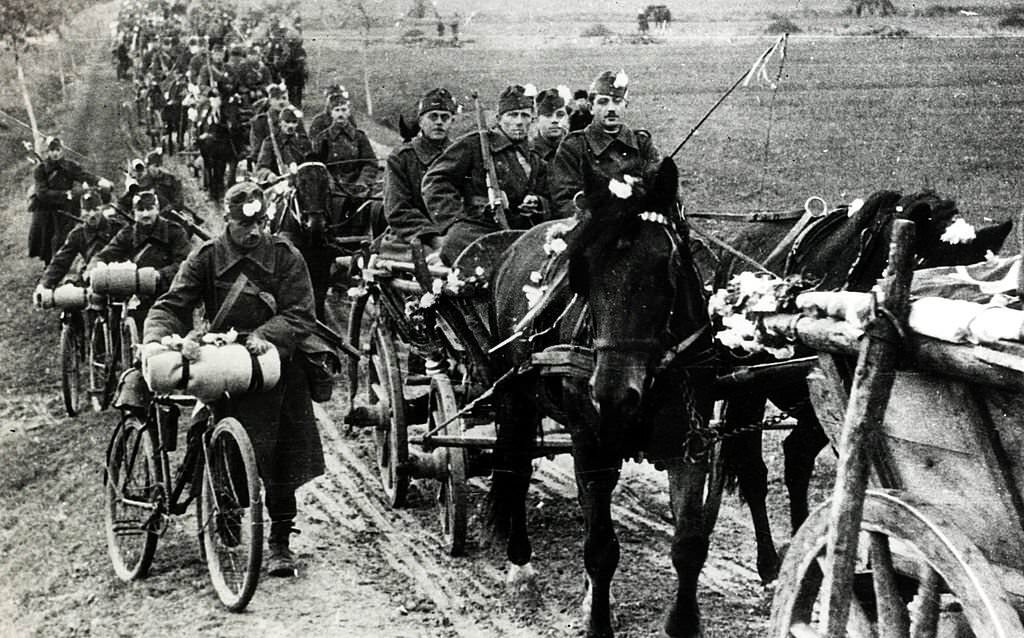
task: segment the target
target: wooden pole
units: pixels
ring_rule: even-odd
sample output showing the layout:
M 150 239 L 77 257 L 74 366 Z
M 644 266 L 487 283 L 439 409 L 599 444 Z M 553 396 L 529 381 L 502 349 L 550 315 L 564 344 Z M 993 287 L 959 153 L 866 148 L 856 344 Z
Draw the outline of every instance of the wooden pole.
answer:
M 874 321 L 861 348 L 851 388 L 840 441 L 836 483 L 832 503 L 827 542 L 827 558 L 824 588 L 829 593 L 824 610 L 828 636 L 845 636 L 853 599 L 853 578 L 856 565 L 858 540 L 869 471 L 867 445 L 876 435 L 884 418 L 892 386 L 896 359 L 900 346 L 900 331 L 905 329 L 909 308 L 909 292 L 912 272 L 914 224 L 905 220 L 897 220 L 894 224 L 889 260 L 884 283 L 884 308 L 899 326 L 882 314 Z
M 369 33 L 367 29 L 367 34 L 362 51 L 363 74 L 363 78 L 366 106 L 367 115 L 372 117 L 373 113 L 373 105 L 370 84 L 370 73 L 368 65 L 368 57 L 367 50 L 369 45 L 369 41 L 368 37 Z
M 46 150 L 42 148 L 43 142 L 41 134 L 38 127 L 25 76 L 20 54 L 15 51 L 15 58 L 17 78 L 27 113 L 33 138 L 33 142 L 37 153 L 41 154 Z
M 64 68 L 64 53 L 63 38 L 59 38 L 58 45 L 58 63 L 59 79 L 61 87 L 61 95 L 62 101 L 67 101 L 67 93 L 66 80 Z

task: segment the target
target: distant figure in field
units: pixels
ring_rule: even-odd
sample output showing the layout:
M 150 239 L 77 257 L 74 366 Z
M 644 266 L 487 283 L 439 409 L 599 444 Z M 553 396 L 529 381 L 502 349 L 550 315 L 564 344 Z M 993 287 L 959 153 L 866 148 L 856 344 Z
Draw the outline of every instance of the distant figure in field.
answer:
M 438 38 L 443 38 L 445 33 L 445 25 L 443 19 L 438 15 L 436 25 L 437 34 Z
M 453 16 L 449 25 L 449 28 L 452 35 L 452 41 L 453 45 L 458 45 L 459 41 L 459 28 L 461 20 L 460 14 L 457 11 Z
M 647 35 L 649 31 L 649 24 L 647 14 L 644 12 L 642 12 L 637 15 L 638 28 L 640 35 Z
M 883 17 L 896 14 L 896 10 L 891 0 L 853 0 L 852 8 L 857 17 L 861 17 L 865 10 Z
M 671 13 L 666 5 L 648 5 L 644 11 L 644 14 L 648 23 L 653 22 L 656 30 L 664 32 L 668 29 L 672 19 Z

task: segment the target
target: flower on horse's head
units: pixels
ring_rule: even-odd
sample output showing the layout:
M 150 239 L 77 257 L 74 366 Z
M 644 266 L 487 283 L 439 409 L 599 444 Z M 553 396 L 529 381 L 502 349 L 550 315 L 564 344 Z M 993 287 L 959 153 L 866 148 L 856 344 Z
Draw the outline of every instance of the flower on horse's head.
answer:
M 957 216 L 949 225 L 939 239 L 947 244 L 966 244 L 976 239 L 977 235 L 974 226 L 967 222 L 963 217 Z
M 639 183 L 640 179 L 631 175 L 624 174 L 621 181 L 613 177 L 609 183 L 609 190 L 617 197 L 621 199 L 629 199 L 633 194 L 633 185 Z

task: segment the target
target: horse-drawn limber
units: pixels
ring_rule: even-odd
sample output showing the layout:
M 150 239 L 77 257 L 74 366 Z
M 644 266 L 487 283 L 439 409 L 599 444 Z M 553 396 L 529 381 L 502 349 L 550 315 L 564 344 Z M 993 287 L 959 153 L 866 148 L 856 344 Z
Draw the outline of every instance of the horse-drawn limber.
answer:
M 758 318 L 763 334 L 800 343 L 820 353 L 808 380 L 815 411 L 840 455 L 833 498 L 814 511 L 796 534 L 783 564 L 773 606 L 771 635 L 781 637 L 844 636 L 1023 636 L 1019 612 L 1024 609 L 1024 564 L 1020 550 L 1024 537 L 1024 509 L 1020 484 L 1024 462 L 1024 436 L 1021 429 L 1021 385 L 1024 380 L 1024 349 L 1019 345 L 1023 313 L 1003 308 L 968 307 L 964 301 L 923 299 L 910 311 L 912 223 L 898 221 L 889 266 L 881 293 L 820 293 L 796 302 L 803 314 L 766 314 Z M 956 330 L 949 327 L 958 313 L 968 318 Z M 925 334 L 974 341 L 954 344 Z M 953 279 L 968 281 L 961 270 Z

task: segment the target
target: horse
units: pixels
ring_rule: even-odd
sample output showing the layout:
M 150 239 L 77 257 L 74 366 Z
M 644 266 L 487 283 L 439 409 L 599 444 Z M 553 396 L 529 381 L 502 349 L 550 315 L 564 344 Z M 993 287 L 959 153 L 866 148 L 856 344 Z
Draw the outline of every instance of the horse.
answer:
M 233 183 L 237 163 L 241 157 L 241 150 L 244 146 L 240 112 L 236 98 L 233 97 L 217 106 L 208 102 L 199 125 L 199 135 L 197 139 L 197 146 L 203 161 L 204 181 L 209 197 L 215 201 L 220 201 L 225 191 L 225 181 Z
M 189 95 L 188 83 L 184 76 L 178 75 L 169 85 L 164 94 L 164 99 L 161 109 L 161 118 L 164 127 L 162 135 L 166 137 L 166 147 L 169 155 L 173 155 L 176 149 L 184 148 L 185 138 L 185 133 L 187 129 L 186 107 L 185 102 Z
M 549 221 L 526 231 L 508 247 L 489 280 L 492 337 L 504 345 L 493 356 L 494 370 L 518 370 L 536 351 L 560 344 L 579 344 L 593 350 L 593 370 L 589 377 L 561 378 L 559 388 L 534 368 L 514 375 L 502 386 L 496 408 L 498 431 L 489 496 L 489 532 L 492 539 L 505 540 L 510 582 L 526 588 L 535 578 L 526 519 L 526 500 L 536 435 L 542 416 L 553 416 L 570 430 L 578 495 L 585 521 L 584 556 L 587 590 L 583 609 L 587 637 L 612 637 L 610 585 L 619 560 L 619 547 L 611 516 L 611 497 L 624 459 L 643 455 L 668 471 L 671 507 L 675 526 L 670 555 L 678 577 L 677 591 L 663 628 L 670 637 L 702 636 L 696 585 L 707 554 L 709 533 L 704 516 L 704 489 L 708 466 L 702 433 L 711 410 L 710 387 L 715 377 L 706 300 L 689 250 L 686 227 L 677 205 L 678 172 L 670 158 L 644 180 L 627 187 L 633 194 L 624 200 L 610 192 L 586 194 L 586 209 L 572 229 L 565 221 Z M 537 272 L 561 272 L 550 278 L 549 301 L 530 323 L 536 330 L 530 339 L 520 338 L 521 322 L 532 306 L 523 291 L 537 287 Z M 565 249 L 549 262 L 545 252 L 556 252 L 560 241 Z
M 351 212 L 340 204 L 336 186 L 326 165 L 316 155 L 310 157 L 276 185 L 267 190 L 271 208 L 271 231 L 289 239 L 305 258 L 313 286 L 317 317 L 322 321 L 327 321 L 326 304 L 327 293 L 331 284 L 331 269 L 336 258 L 342 253 L 343 247 L 338 245 L 337 238 L 348 236 L 365 236 L 369 239 L 383 232 L 383 217 L 370 206 L 380 202 L 368 201 Z
M 898 192 L 883 190 L 870 195 L 860 207 L 840 207 L 814 221 L 795 237 L 786 223 L 755 224 L 742 231 L 731 244 L 750 259 L 763 260 L 763 267 L 782 277 L 795 274 L 817 282 L 816 289 L 869 291 L 886 266 L 893 220 L 902 217 L 916 222 L 915 268 L 922 268 L 982 262 L 988 252 L 998 253 L 1013 224 L 1009 221 L 978 229 L 974 240 L 953 245 L 942 240 L 943 233 L 959 215 L 955 203 L 928 190 L 905 196 Z M 789 498 L 793 534 L 808 516 L 808 490 L 816 457 L 829 442 L 810 404 L 806 383 L 801 379 L 775 385 L 770 389 L 746 387 L 732 393 L 724 409 L 725 426 L 735 428 L 762 422 L 766 399 L 798 421 L 796 427 L 784 440 L 784 478 Z M 727 481 L 737 485 L 752 514 L 757 548 L 757 570 L 764 583 L 775 580 L 780 562 L 773 540 L 767 512 L 767 471 L 762 454 L 761 430 L 746 432 L 739 429 L 723 440 L 722 453 Z M 735 255 L 728 255 L 713 267 L 713 288 L 723 288 L 735 274 L 752 266 Z M 725 362 L 749 364 L 768 361 L 736 358 L 724 351 Z

